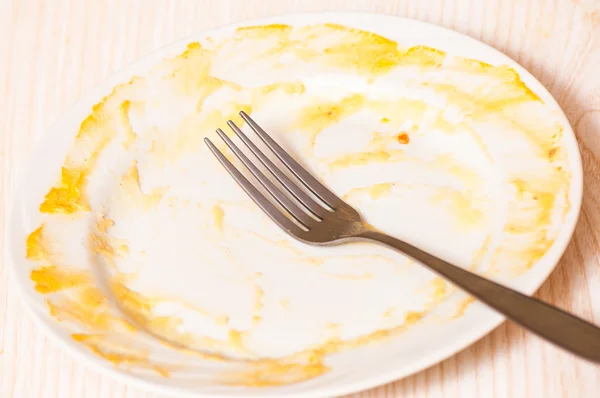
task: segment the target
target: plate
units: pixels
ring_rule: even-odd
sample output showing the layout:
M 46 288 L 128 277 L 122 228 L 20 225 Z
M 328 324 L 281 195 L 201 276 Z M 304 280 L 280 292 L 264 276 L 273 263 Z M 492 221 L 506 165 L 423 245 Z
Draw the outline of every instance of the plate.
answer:
M 69 352 L 100 370 L 135 386 L 178 396 L 258 396 L 321 397 L 345 394 L 386 383 L 430 366 L 474 342 L 504 319 L 403 255 L 373 244 L 357 243 L 325 248 L 303 245 L 284 234 L 245 196 L 205 147 L 202 140 L 221 127 L 230 119 L 242 125 L 237 112 L 244 109 L 327 185 L 359 210 L 368 224 L 530 295 L 546 279 L 567 246 L 578 217 L 582 193 L 582 170 L 576 139 L 563 113 L 545 88 L 514 61 L 477 41 L 445 29 L 415 21 L 379 15 L 349 13 L 289 15 L 224 27 L 189 37 L 147 57 L 112 77 L 68 112 L 41 140 L 15 197 L 10 223 L 10 255 L 14 277 L 36 322 Z

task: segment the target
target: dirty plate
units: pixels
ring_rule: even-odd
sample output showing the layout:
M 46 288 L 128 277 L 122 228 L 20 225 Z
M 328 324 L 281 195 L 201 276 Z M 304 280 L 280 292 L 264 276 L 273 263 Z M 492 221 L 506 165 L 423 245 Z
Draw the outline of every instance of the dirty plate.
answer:
M 526 71 L 502 54 L 468 37 L 420 22 L 367 14 L 315 14 L 283 16 L 209 31 L 174 44 L 119 73 L 73 108 L 42 140 L 15 198 L 9 234 L 13 272 L 29 309 L 43 329 L 70 352 L 95 367 L 133 385 L 174 395 L 328 397 L 372 387 L 407 375 L 434 364 L 480 338 L 501 322 L 502 318 L 400 254 L 374 244 L 358 243 L 329 248 L 311 247 L 295 241 L 277 228 L 243 193 L 204 146 L 203 138 L 232 120 L 242 124 L 237 111 L 248 112 L 329 187 L 359 210 L 369 224 L 437 255 L 527 293 L 533 293 L 557 263 L 573 231 L 581 203 L 582 173 L 575 137 L 565 117 L 549 93 Z

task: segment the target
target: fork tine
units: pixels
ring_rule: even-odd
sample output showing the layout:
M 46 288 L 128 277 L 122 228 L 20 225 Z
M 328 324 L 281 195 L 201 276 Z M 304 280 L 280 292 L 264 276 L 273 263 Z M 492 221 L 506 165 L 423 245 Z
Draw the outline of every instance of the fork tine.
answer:
M 306 213 L 302 210 L 269 180 L 244 154 L 221 129 L 217 129 L 216 132 L 226 144 L 234 153 L 252 174 L 257 178 L 260 183 L 274 198 L 284 209 L 288 211 L 293 218 L 307 228 L 311 225 L 314 220 Z
M 257 205 L 280 227 L 287 232 L 296 236 L 302 236 L 305 231 L 295 224 L 289 219 L 278 209 L 240 173 L 237 169 L 222 153 L 211 141 L 209 138 L 205 138 L 204 141 L 214 155 L 234 179 Z
M 326 210 L 325 208 L 316 202 L 293 182 L 276 166 L 271 161 L 232 121 L 228 121 L 228 124 L 240 139 L 260 161 L 271 173 L 287 190 L 292 196 L 301 203 L 317 218 L 322 219 L 322 216 Z
M 299 164 L 279 145 L 252 119 L 244 111 L 240 111 L 241 116 L 261 139 L 275 154 L 285 165 L 302 183 L 309 190 L 321 200 L 334 210 L 344 202 L 319 182 L 305 169 Z

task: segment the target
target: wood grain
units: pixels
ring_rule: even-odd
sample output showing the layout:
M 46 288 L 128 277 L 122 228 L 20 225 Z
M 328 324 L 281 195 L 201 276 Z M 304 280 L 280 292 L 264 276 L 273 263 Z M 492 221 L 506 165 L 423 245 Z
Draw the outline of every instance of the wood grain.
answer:
M 6 217 L 15 179 L 26 163 L 32 146 L 45 130 L 85 92 L 101 82 L 110 74 L 153 50 L 194 32 L 232 22 L 296 11 L 349 10 L 376 12 L 404 16 L 443 25 L 479 39 L 506 53 L 532 72 L 552 93 L 566 112 L 577 133 L 584 162 L 585 190 L 582 213 L 573 239 L 557 269 L 539 291 L 539 297 L 600 324 L 600 3 L 593 0 L 499 0 L 411 1 L 389 0 L 209 0 L 200 1 L 108 0 L 83 1 L 73 0 L 0 0 L 0 223 L 4 240 Z M 352 397 L 497 397 L 597 397 L 600 390 L 600 368 L 577 359 L 552 347 L 512 324 L 504 324 L 488 336 L 464 351 L 431 368 L 400 381 L 369 391 L 357 394 Z M 27 316 L 8 277 L 5 258 L 0 265 L 0 398 L 160 398 L 159 395 L 139 391 L 101 375 L 72 359 L 47 340 Z M 0 252 L 5 253 L 5 241 L 0 241 Z

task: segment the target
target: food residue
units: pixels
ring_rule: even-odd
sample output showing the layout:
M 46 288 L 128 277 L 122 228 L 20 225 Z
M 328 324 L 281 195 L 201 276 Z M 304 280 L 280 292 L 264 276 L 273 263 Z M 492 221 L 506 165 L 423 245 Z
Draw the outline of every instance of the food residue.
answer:
M 408 144 L 410 141 L 408 134 L 404 133 L 401 133 L 397 135 L 397 139 L 400 144 Z
M 486 180 L 473 163 L 462 162 L 451 152 L 441 152 L 432 144 L 431 153 L 412 155 L 415 145 L 400 150 L 397 144 L 408 145 L 412 137 L 439 134 L 441 147 L 460 139 L 478 149 L 484 162 L 497 168 L 499 163 L 483 125 L 499 126 L 506 141 L 516 137 L 539 168 L 536 176 L 507 171 L 506 186 L 510 188 L 503 237 L 492 245 L 489 234 L 479 249 L 473 251 L 473 268 L 487 261 L 491 270 L 513 263 L 516 274 L 532 266 L 550 248 L 556 235 L 554 227 L 569 209 L 568 192 L 570 173 L 565 162 L 567 152 L 561 147 L 562 126 L 545 116 L 545 105 L 512 68 L 457 57 L 427 46 L 404 48 L 392 40 L 370 32 L 334 24 L 302 26 L 274 25 L 239 28 L 232 37 L 190 43 L 181 55 L 164 60 L 147 75 L 118 86 L 91 109 L 89 116 L 82 122 L 55 181 L 38 207 L 44 221 L 26 237 L 25 257 L 36 265 L 29 274 L 35 290 L 43 296 L 50 314 L 70 331 L 73 341 L 122 370 L 151 371 L 163 377 L 173 377 L 179 370 L 154 358 L 153 350 L 138 343 L 141 328 L 162 339 L 163 347 L 173 353 L 192 353 L 204 359 L 243 365 L 240 371 L 224 370 L 212 378 L 225 385 L 261 387 L 282 385 L 311 379 L 329 372 L 328 355 L 394 337 L 426 317 L 449 293 L 451 286 L 439 278 L 433 278 L 424 287 L 424 310 L 409 311 L 397 303 L 387 303 L 378 311 L 390 325 L 385 329 L 373 329 L 346 341 L 340 337 L 343 322 L 325 322 L 323 328 L 326 340 L 279 358 L 264 357 L 250 349 L 252 335 L 269 325 L 271 293 L 266 272 L 254 272 L 245 261 L 258 254 L 240 255 L 228 241 L 213 248 L 226 258 L 240 263 L 235 272 L 212 267 L 211 272 L 232 280 L 241 279 L 249 291 L 245 321 L 236 311 L 208 310 L 189 299 L 149 293 L 135 285 L 140 275 L 121 272 L 119 264 L 150 248 L 139 251 L 132 242 L 113 235 L 127 215 L 140 217 L 186 204 L 197 210 L 221 241 L 242 235 L 258 237 L 256 245 L 280 249 L 267 260 L 284 268 L 291 262 L 312 276 L 327 276 L 337 284 L 376 283 L 379 273 L 369 270 L 350 271 L 348 257 L 331 255 L 346 267 L 331 273 L 324 256 L 308 253 L 286 240 L 262 233 L 264 219 L 256 218 L 250 227 L 235 225 L 237 209 L 248 206 L 248 198 L 235 196 L 239 191 L 227 191 L 228 201 L 180 196 L 169 184 L 172 170 L 189 175 L 190 185 L 209 186 L 202 155 L 204 136 L 219 127 L 233 136 L 227 125 L 228 119 L 243 127 L 239 111 L 259 113 L 275 103 L 291 97 L 298 105 L 284 117 L 291 122 L 283 128 L 286 142 L 299 148 L 298 155 L 318 171 L 324 170 L 335 176 L 350 167 L 354 175 L 342 198 L 359 207 L 362 198 L 389 203 L 404 186 L 401 178 L 382 175 L 376 183 L 356 178 L 364 168 L 383 164 L 406 165 L 443 177 L 449 186 L 419 181 L 432 206 L 444 210 L 458 234 L 488 229 L 495 203 L 486 194 Z M 248 67 L 272 65 L 275 71 L 285 71 L 287 58 L 324 70 L 355 74 L 371 86 L 401 67 L 411 76 L 420 71 L 418 79 L 406 85 L 413 95 L 377 96 L 362 89 L 337 96 L 319 93 L 301 79 L 264 82 L 253 86 L 229 80 L 220 62 L 229 54 L 237 54 Z M 84 223 L 88 231 L 86 251 L 94 257 L 72 262 L 65 252 L 73 242 L 55 236 L 49 226 L 59 223 Z M 185 316 L 163 310 L 171 304 L 207 320 L 223 334 L 219 339 L 190 331 Z M 353 132 L 336 130 L 336 125 L 370 119 L 361 147 L 342 148 Z M 109 264 L 109 287 L 122 312 L 116 309 L 96 284 L 90 267 Z M 286 290 L 285 297 L 274 295 L 277 312 L 288 314 L 302 307 L 302 300 Z M 94 197 L 96 176 L 121 163 L 125 166 L 111 174 L 115 185 L 99 191 L 109 199 Z M 319 145 L 330 132 L 342 150 L 321 156 Z M 468 86 L 444 77 L 443 73 L 472 76 Z M 165 96 L 172 106 L 167 114 L 155 118 Z M 146 177 L 156 170 L 163 178 L 162 185 L 153 185 Z M 461 317 L 474 298 L 462 300 L 454 317 Z M 381 261 L 381 254 L 367 254 L 361 263 Z M 182 233 L 176 240 L 183 248 L 192 238 Z M 212 265 L 209 251 L 202 247 L 202 261 Z M 230 180 L 222 175 L 213 184 L 223 187 Z M 226 157 L 232 158 L 224 143 L 218 142 Z M 164 264 L 166 270 L 179 264 Z M 244 48 L 259 49 L 249 54 Z

